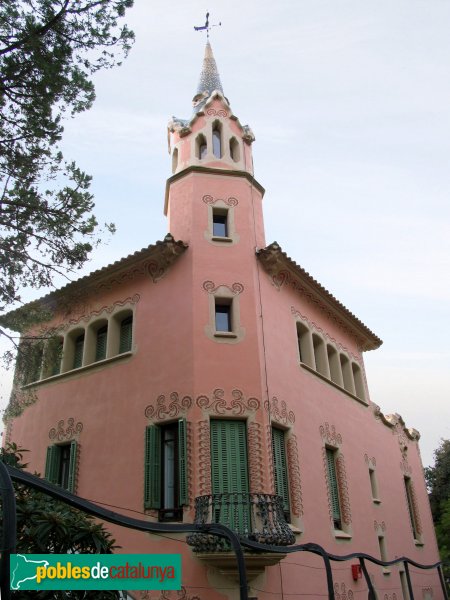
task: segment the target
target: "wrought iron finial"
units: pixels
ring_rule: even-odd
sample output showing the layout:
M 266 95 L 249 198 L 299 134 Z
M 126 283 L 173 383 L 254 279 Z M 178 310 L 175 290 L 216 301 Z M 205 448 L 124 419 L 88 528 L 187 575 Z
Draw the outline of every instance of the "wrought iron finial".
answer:
M 206 13 L 206 18 L 205 25 L 203 26 L 194 26 L 194 30 L 197 31 L 206 31 L 207 35 L 207 39 L 209 39 L 209 31 L 210 31 L 212 27 L 221 26 L 221 22 L 220 22 L 216 24 L 209 24 L 209 12 Z

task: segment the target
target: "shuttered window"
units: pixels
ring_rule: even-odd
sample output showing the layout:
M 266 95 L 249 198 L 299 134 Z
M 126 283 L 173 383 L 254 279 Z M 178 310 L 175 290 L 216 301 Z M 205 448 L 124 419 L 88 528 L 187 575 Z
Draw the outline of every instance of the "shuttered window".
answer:
M 74 439 L 70 444 L 56 445 L 49 446 L 47 449 L 47 456 L 45 470 L 45 477 L 49 482 L 60 486 L 72 493 L 76 490 L 76 473 L 78 444 Z
M 328 480 L 329 486 L 333 520 L 335 529 L 342 529 L 341 510 L 340 508 L 339 491 L 336 469 L 336 451 L 328 448 L 326 449 L 327 469 Z
M 290 522 L 289 488 L 288 482 L 287 465 L 285 442 L 285 432 L 277 428 L 272 428 L 272 443 L 275 489 L 276 494 L 282 498 L 283 505 L 283 509 L 287 522 Z
M 132 335 L 133 317 L 129 316 L 121 321 L 120 326 L 120 335 L 119 350 L 119 354 L 125 352 L 131 351 L 132 345 Z
M 106 357 L 107 337 L 108 329 L 107 325 L 106 325 L 98 329 L 96 339 L 96 346 L 95 361 L 104 360 Z
M 75 339 L 74 351 L 73 368 L 78 368 L 82 366 L 83 357 L 84 341 L 85 338 L 84 333 L 80 335 Z
M 52 341 L 51 354 L 50 353 L 51 358 L 50 373 L 53 376 L 59 374 L 61 371 L 61 366 L 63 351 L 63 340 L 60 339 Z
M 248 494 L 249 488 L 247 454 L 246 423 L 242 421 L 220 420 L 211 420 L 210 426 L 211 430 L 211 459 L 212 491 L 213 495 L 240 493 Z M 218 501 L 215 505 L 213 519 L 217 522 L 227 524 L 243 534 L 250 528 L 250 515 L 246 496 L 242 495 L 224 497 L 223 501 Z
M 187 460 L 186 419 L 181 419 L 177 422 L 161 426 L 151 425 L 146 428 L 145 445 L 144 501 L 145 508 L 158 509 L 160 520 L 177 520 L 182 519 L 182 506 L 188 503 L 187 484 Z

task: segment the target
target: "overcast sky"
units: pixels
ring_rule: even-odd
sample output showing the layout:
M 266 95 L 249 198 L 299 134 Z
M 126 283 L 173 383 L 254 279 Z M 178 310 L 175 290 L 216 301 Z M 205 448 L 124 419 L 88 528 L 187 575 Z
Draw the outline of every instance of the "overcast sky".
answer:
M 256 179 L 265 187 L 265 222 L 267 243 L 277 240 L 284 250 L 385 341 L 380 349 L 364 354 L 371 398 L 386 413 L 400 413 L 408 426 L 421 431 L 421 448 L 424 465 L 430 464 L 441 437 L 450 439 L 450 34 L 450 0 L 321 0 L 237 1 L 136 0 L 126 20 L 136 34 L 136 43 L 123 67 L 96 75 L 97 100 L 92 110 L 65 124 L 64 154 L 92 175 L 99 220 L 116 222 L 118 232 L 97 252 L 83 274 L 109 263 L 163 238 L 168 228 L 163 212 L 165 179 L 171 175 L 166 126 L 171 115 L 189 119 L 202 61 L 206 35 L 194 32 L 193 25 L 203 25 L 207 8 L 212 23 L 223 22 L 210 35 L 225 94 L 240 122 L 251 125 L 256 137 L 253 149 Z M 8 399 L 11 373 L 4 373 L 0 383 L 0 395 Z

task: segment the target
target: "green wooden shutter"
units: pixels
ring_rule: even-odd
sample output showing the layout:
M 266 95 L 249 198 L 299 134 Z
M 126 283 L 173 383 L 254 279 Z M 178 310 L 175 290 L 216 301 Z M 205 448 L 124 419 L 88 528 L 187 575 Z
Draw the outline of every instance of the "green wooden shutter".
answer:
M 97 331 L 96 344 L 96 348 L 95 361 L 102 360 L 106 358 L 107 334 L 108 329 L 106 325 Z
M 70 444 L 70 453 L 69 470 L 67 490 L 72 493 L 74 493 L 76 488 L 76 470 L 77 464 L 78 444 L 74 439 Z
M 179 507 L 188 504 L 187 475 L 187 426 L 186 419 L 183 418 L 178 420 L 178 448 L 179 462 L 178 466 L 179 470 Z
M 289 492 L 286 455 L 285 446 L 285 432 L 277 428 L 272 428 L 272 444 L 274 468 L 275 488 L 276 494 L 282 498 L 283 504 L 283 510 L 286 516 L 289 517 L 290 508 L 289 497 Z
M 133 317 L 131 316 L 122 320 L 120 326 L 120 335 L 119 350 L 119 354 L 125 352 L 131 351 L 132 345 L 132 335 Z
M 418 534 L 417 521 L 415 512 L 414 501 L 414 493 L 411 479 L 407 477 L 404 477 L 404 481 L 406 492 L 408 506 L 409 514 L 411 525 L 413 532 L 414 539 L 418 540 Z
M 144 485 L 144 504 L 145 508 L 159 509 L 161 506 L 161 433 L 160 428 L 154 425 L 151 425 L 146 427 L 145 444 L 145 462 Z
M 45 477 L 50 483 L 57 484 L 59 475 L 60 465 L 60 450 L 58 446 L 52 445 L 47 448 L 47 453 L 45 471 Z
M 214 520 L 228 525 L 239 532 L 244 533 L 250 529 L 250 513 L 247 500 L 249 489 L 247 459 L 246 423 L 241 421 L 212 420 L 210 425 L 211 429 L 211 460 L 212 494 L 228 494 L 239 493 L 230 504 L 229 498 L 224 498 L 224 502 L 217 502 L 215 509 Z
M 83 357 L 84 341 L 84 333 L 76 338 L 75 343 L 74 353 L 73 368 L 78 368 L 82 366 Z
M 335 451 L 330 449 L 326 449 L 327 464 L 327 468 L 332 508 L 333 518 L 335 524 L 339 529 L 341 526 L 341 515 L 339 499 L 338 481 L 337 480 L 335 460 Z
M 61 366 L 63 351 L 63 340 L 55 340 L 51 342 L 52 346 L 51 357 L 51 370 L 50 368 L 51 375 L 55 375 L 59 374 L 61 370 Z

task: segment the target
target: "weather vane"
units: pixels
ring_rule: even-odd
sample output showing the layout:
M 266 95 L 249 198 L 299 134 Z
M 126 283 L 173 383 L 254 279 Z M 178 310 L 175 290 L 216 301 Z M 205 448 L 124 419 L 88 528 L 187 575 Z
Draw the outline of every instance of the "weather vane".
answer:
M 206 18 L 205 25 L 203 26 L 194 26 L 194 30 L 197 31 L 202 31 L 206 30 L 207 34 L 207 39 L 209 39 L 209 32 L 212 27 L 221 26 L 221 22 L 214 24 L 210 25 L 209 22 L 209 12 L 206 13 Z

